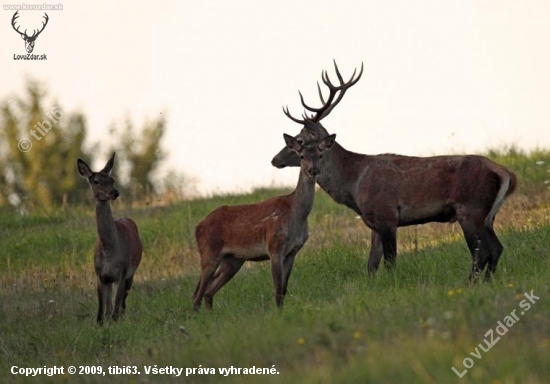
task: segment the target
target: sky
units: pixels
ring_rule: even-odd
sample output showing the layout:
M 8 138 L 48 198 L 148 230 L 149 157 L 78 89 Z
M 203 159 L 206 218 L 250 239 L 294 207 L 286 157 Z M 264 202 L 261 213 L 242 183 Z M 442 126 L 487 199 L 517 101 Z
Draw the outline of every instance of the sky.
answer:
M 0 15 L 0 100 L 23 94 L 26 78 L 43 81 L 64 112 L 84 112 L 88 119 L 90 142 L 101 140 L 109 145 L 108 127 L 129 117 L 137 126 L 162 114 L 167 118 L 167 131 L 162 144 L 168 155 L 164 169 L 172 168 L 189 176 L 200 193 L 243 192 L 259 186 L 295 185 L 299 169 L 275 169 L 269 161 L 284 146 L 283 133 L 296 135 L 301 127 L 284 116 L 281 106 L 287 106 L 296 117 L 302 114 L 298 89 L 310 105 L 319 105 L 316 85 L 324 69 L 335 80 L 333 59 L 346 79 L 363 63 L 365 73 L 323 123 L 329 132 L 337 134 L 337 142 L 347 149 L 365 154 L 392 153 L 423 156 L 482 152 L 488 148 L 505 148 L 513 145 L 522 149 L 550 148 L 550 2 L 546 0 L 448 0 L 330 1 L 324 0 L 292 1 L 214 0 L 192 1 L 47 1 L 25 0 L 25 4 L 61 4 L 63 9 L 46 11 L 50 21 L 35 43 L 34 54 L 47 54 L 47 61 L 16 61 L 13 56 L 26 53 L 24 43 L 10 25 L 14 11 L 4 6 L 22 4 L 12 0 L 3 0 Z M 23 28 L 40 27 L 43 11 L 23 10 L 18 19 Z

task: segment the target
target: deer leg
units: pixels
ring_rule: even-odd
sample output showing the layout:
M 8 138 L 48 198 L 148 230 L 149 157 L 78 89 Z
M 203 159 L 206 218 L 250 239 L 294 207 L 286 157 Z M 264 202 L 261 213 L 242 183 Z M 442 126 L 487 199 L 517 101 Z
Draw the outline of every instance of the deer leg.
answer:
M 486 245 L 489 253 L 487 270 L 485 276 L 484 280 L 489 281 L 494 273 L 496 269 L 499 259 L 502 253 L 504 248 L 502 244 L 501 244 L 492 227 L 484 227 L 484 238 L 486 241 Z
M 132 276 L 125 280 L 125 293 L 124 298 L 122 302 L 122 306 L 123 312 L 126 308 L 126 300 L 130 292 L 132 286 L 133 280 L 133 276 Z
M 380 240 L 382 244 L 385 263 L 384 266 L 387 268 L 391 269 L 395 266 L 396 252 L 397 247 L 396 242 L 396 228 L 386 228 L 380 231 Z
M 225 256 L 222 260 L 214 277 L 208 286 L 205 294 L 204 295 L 205 302 L 205 306 L 208 310 L 212 310 L 213 298 L 217 291 L 223 287 L 226 283 L 230 281 L 233 277 L 240 269 L 244 263 L 244 260 L 237 258 L 233 256 Z
M 470 282 L 476 282 L 482 270 L 480 267 L 480 246 L 481 242 L 478 237 L 475 231 L 471 230 L 466 226 L 461 223 L 461 225 L 465 239 L 469 249 L 472 256 L 472 266 L 470 274 L 468 278 Z
M 110 318 L 112 311 L 112 307 L 111 288 L 112 284 L 102 282 L 98 277 L 98 295 L 99 307 L 98 311 L 97 320 L 98 324 L 102 325 L 105 321 L 105 317 Z
M 103 297 L 103 291 L 101 281 L 100 283 L 99 278 L 97 284 L 98 305 L 98 311 L 96 320 L 99 325 L 102 325 L 104 321 L 105 311 L 106 308 L 105 305 Z
M 283 287 L 283 258 L 278 252 L 278 254 L 271 256 L 272 277 L 273 281 L 274 289 L 275 301 L 278 308 L 282 308 L 284 300 Z
M 373 230 L 371 234 L 371 249 L 369 254 L 368 265 L 368 269 L 369 275 L 374 275 L 378 269 L 381 259 L 383 255 L 383 248 L 382 243 L 380 237 L 377 232 Z
M 488 245 L 487 236 L 483 236 L 483 231 L 478 228 L 473 222 L 465 220 L 458 220 L 463 231 L 464 236 L 472 256 L 472 268 L 469 277 L 469 281 L 475 282 L 485 267 L 488 257 L 487 252 L 489 244 Z
M 125 272 L 118 281 L 117 286 L 115 297 L 114 309 L 112 317 L 115 321 L 119 319 L 123 312 L 123 303 L 125 299 L 126 295 L 126 281 L 122 278 L 125 274 Z
M 210 253 L 201 255 L 201 277 L 198 283 L 193 299 L 193 306 L 195 311 L 199 310 L 205 292 L 215 273 L 217 268 L 221 261 L 221 259 L 217 253 L 213 252 L 208 252 Z
M 285 258 L 283 262 L 283 296 L 286 296 L 288 283 L 290 275 L 292 271 L 295 258 L 296 254 L 298 253 L 301 248 L 300 246 L 299 248 L 295 249 L 292 250 Z
M 104 301 L 106 301 L 106 317 L 111 320 L 113 310 L 113 306 L 112 293 L 113 283 L 107 283 L 107 292 L 104 296 Z

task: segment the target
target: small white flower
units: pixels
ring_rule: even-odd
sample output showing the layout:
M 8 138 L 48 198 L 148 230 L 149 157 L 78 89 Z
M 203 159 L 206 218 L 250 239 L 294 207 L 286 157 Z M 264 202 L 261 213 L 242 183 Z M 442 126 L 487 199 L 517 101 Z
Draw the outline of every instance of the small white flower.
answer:
M 545 163 L 545 161 L 539 160 L 538 162 L 537 160 L 535 164 L 539 166 L 544 165 Z

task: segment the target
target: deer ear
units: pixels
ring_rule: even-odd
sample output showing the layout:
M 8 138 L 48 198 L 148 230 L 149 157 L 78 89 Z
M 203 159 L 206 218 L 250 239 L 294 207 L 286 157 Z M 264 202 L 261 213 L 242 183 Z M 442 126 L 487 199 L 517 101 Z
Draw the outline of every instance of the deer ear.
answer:
M 91 170 L 87 164 L 87 163 L 82 160 L 83 159 L 78 158 L 77 161 L 77 167 L 80 174 L 82 176 L 88 179 L 90 177 L 91 177 L 93 172 Z
M 283 134 L 286 144 L 288 148 L 295 152 L 299 152 L 302 148 L 302 147 L 295 138 L 287 134 Z
M 337 134 L 333 134 L 328 136 L 320 142 L 318 146 L 319 150 L 324 151 L 330 149 L 333 145 L 335 141 L 336 135 Z
M 114 152 L 111 157 L 108 161 L 104 168 L 100 171 L 102 172 L 107 173 L 110 173 L 114 165 L 115 156 L 115 152 Z

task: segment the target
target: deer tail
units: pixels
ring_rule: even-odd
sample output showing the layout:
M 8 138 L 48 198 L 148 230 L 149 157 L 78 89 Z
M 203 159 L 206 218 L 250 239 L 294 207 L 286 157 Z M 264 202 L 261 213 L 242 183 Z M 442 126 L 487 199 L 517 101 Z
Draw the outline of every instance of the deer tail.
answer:
M 500 180 L 500 187 L 497 194 L 494 202 L 485 220 L 485 226 L 492 226 L 495 216 L 502 205 L 506 197 L 512 194 L 515 190 L 517 186 L 517 179 L 516 175 L 512 172 L 501 166 L 491 167 L 493 171 L 497 174 Z

